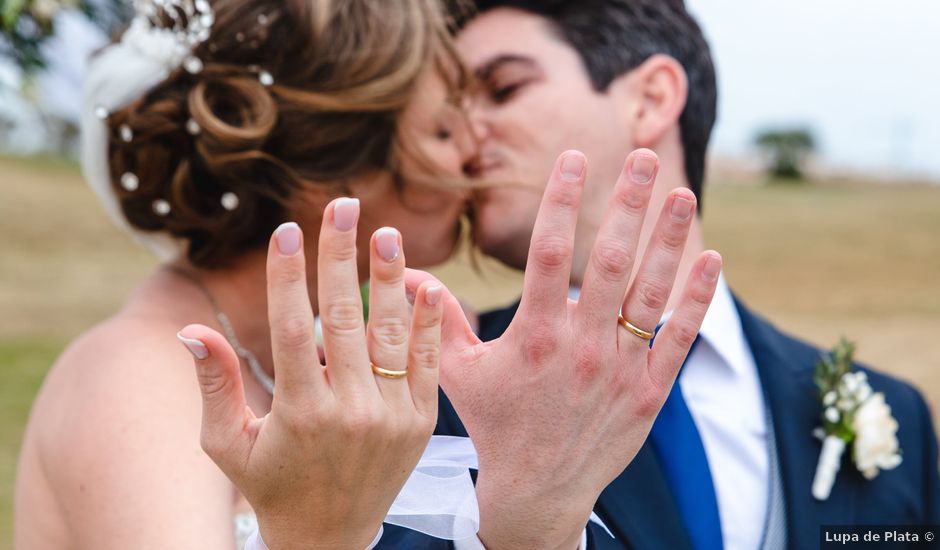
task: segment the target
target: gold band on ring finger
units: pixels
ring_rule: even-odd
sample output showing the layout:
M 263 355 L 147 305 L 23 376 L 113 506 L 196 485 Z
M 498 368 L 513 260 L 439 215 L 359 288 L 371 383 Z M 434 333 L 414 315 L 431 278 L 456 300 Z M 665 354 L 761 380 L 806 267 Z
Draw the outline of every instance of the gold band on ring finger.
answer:
M 620 315 L 618 319 L 618 324 L 627 330 L 634 335 L 644 340 L 648 341 L 654 338 L 655 335 L 654 332 L 645 331 L 637 327 L 628 321 L 621 315 Z
M 407 369 L 403 370 L 393 370 L 385 369 L 374 364 L 375 363 L 370 362 L 371 370 L 372 368 L 373 373 L 379 376 L 390 379 L 399 379 L 403 378 L 407 376 Z

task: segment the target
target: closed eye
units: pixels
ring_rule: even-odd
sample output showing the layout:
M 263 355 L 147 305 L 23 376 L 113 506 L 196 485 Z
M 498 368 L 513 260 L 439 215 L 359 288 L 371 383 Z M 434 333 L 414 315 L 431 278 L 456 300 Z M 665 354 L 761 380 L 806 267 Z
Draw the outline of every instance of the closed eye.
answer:
M 491 99 L 494 103 L 501 104 L 506 102 L 519 92 L 523 88 L 527 85 L 532 82 L 532 79 L 518 81 L 504 86 L 492 86 L 489 94 Z

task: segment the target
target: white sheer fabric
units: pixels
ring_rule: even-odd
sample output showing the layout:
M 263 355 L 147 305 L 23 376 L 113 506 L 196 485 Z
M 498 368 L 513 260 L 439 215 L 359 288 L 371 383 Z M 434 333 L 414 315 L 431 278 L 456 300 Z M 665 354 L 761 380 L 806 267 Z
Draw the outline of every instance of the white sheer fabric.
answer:
M 148 233 L 131 228 L 121 213 L 118 200 L 112 188 L 112 177 L 108 161 L 109 139 L 108 128 L 102 117 L 125 107 L 142 96 L 165 79 L 179 65 L 186 53 L 169 31 L 148 28 L 144 20 L 137 17 L 118 43 L 110 45 L 90 62 L 83 86 L 81 121 L 81 165 L 86 180 L 95 192 L 112 221 L 148 248 L 162 260 L 172 259 L 183 249 L 182 243 L 161 232 Z
M 483 548 L 476 536 L 479 529 L 479 507 L 469 470 L 479 470 L 477 454 L 470 439 L 465 437 L 443 436 L 433 436 L 418 464 L 392 505 L 384 523 L 400 526 L 442 539 L 458 541 L 457 549 Z M 255 532 L 250 535 L 245 550 L 266 550 L 255 525 Z M 601 526 L 613 539 L 613 534 L 593 511 L 589 520 Z M 586 546 L 586 531 L 582 536 L 581 549 Z M 376 544 L 381 536 L 381 531 L 378 536 L 368 550 Z

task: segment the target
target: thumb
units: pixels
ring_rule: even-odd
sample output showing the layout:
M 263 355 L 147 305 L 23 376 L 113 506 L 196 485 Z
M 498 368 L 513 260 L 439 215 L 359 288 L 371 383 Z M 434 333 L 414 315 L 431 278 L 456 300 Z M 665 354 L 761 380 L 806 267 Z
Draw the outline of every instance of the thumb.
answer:
M 250 450 L 250 439 L 245 429 L 248 420 L 253 419 L 253 415 L 247 405 L 238 357 L 227 340 L 217 332 L 202 325 L 190 325 L 178 332 L 177 337 L 193 356 L 203 404 L 201 442 L 203 449 L 224 471 L 229 472 L 228 465 L 240 463 Z
M 456 356 L 481 342 L 474 333 L 467 316 L 457 298 L 452 295 L 447 287 L 430 274 L 419 270 L 405 269 L 405 287 L 410 300 L 412 300 L 419 286 L 425 281 L 432 281 L 444 285 L 444 298 L 443 315 L 441 331 L 441 369 L 447 369 L 447 359 Z

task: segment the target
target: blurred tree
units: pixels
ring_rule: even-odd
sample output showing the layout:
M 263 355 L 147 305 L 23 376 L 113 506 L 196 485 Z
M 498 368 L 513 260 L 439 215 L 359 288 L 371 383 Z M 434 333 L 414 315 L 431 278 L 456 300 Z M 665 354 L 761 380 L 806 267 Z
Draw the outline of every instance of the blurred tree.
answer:
M 768 163 L 768 171 L 773 177 L 797 180 L 804 179 L 803 166 L 808 156 L 816 150 L 816 142 L 810 130 L 801 128 L 795 129 L 771 129 L 760 132 L 755 138 L 755 144 L 764 153 Z
M 127 21 L 131 12 L 130 2 L 126 0 L 0 0 L 0 55 L 12 59 L 20 68 L 24 75 L 30 75 L 44 68 L 47 64 L 43 56 L 42 45 L 55 31 L 56 16 L 63 10 L 78 10 L 109 35 L 119 26 Z

